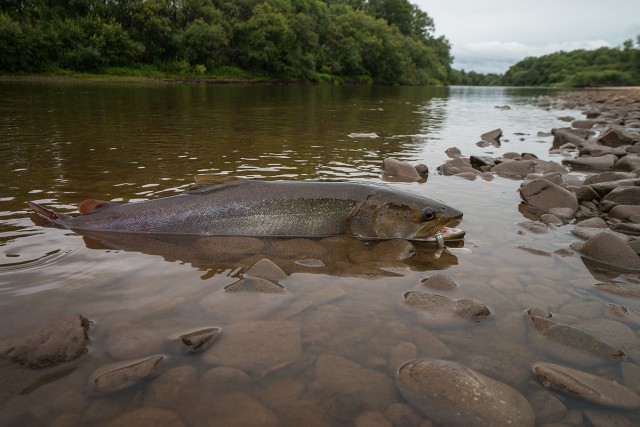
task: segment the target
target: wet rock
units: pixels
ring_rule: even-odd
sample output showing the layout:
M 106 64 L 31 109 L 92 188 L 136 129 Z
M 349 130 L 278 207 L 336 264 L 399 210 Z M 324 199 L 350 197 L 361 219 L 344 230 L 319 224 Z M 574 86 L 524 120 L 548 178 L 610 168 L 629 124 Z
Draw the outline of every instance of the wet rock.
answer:
M 248 321 L 233 324 L 225 328 L 225 332 L 215 345 L 204 353 L 202 357 L 205 363 L 237 368 L 253 375 L 259 375 L 267 370 L 294 362 L 301 356 L 301 349 L 300 326 L 296 323 L 289 321 Z
M 588 240 L 593 238 L 598 235 L 603 233 L 613 235 L 622 240 L 623 241 L 628 243 L 631 239 L 630 237 L 624 234 L 609 230 L 603 229 L 604 228 L 579 226 L 574 228 L 571 232 L 576 236 Z
M 181 333 L 176 336 L 176 340 L 181 344 L 187 353 L 195 353 L 206 350 L 208 348 L 218 339 L 222 332 L 222 329 L 217 327 L 209 327 L 207 328 L 201 328 L 191 331 Z
M 236 391 L 240 391 L 249 389 L 253 385 L 253 381 L 249 375 L 238 369 L 229 367 L 219 366 L 207 371 L 202 378 L 202 384 L 209 389 L 213 390 L 217 393 L 228 393 Z
M 253 277 L 245 277 L 237 282 L 224 287 L 224 292 L 255 292 L 269 294 L 275 294 L 284 293 L 285 291 L 283 286 L 261 278 Z
M 443 274 L 436 274 L 432 276 L 421 281 L 422 285 L 426 286 L 433 289 L 444 290 L 452 290 L 456 289 L 458 285 L 451 279 L 447 276 Z
M 412 330 L 414 338 L 413 340 L 422 356 L 434 358 L 446 358 L 450 357 L 454 354 L 449 347 L 436 337 L 436 336 L 417 324 Z
M 602 170 L 607 171 L 613 169 L 615 164 L 618 159 L 615 155 L 610 154 L 596 157 L 579 157 L 575 159 L 566 159 L 562 160 L 562 164 L 569 165 L 575 167 L 588 169 L 595 170 Z
M 598 174 L 591 175 L 584 179 L 584 184 L 587 185 L 605 182 L 613 182 L 626 179 L 633 179 L 637 178 L 637 174 L 626 172 L 620 172 L 614 171 L 612 172 L 606 172 Z
M 572 325 L 598 338 L 624 350 L 640 347 L 640 339 L 636 333 L 631 328 L 620 322 L 612 320 L 599 318 L 591 318 L 593 319 L 583 320 Z
M 618 269 L 633 270 L 640 269 L 640 259 L 633 249 L 622 239 L 615 235 L 604 232 L 596 235 L 586 242 L 582 247 L 581 251 L 584 256 L 598 262 Z
M 595 285 L 596 289 L 606 292 L 625 297 L 635 297 L 640 298 L 640 284 L 633 284 L 614 281 L 608 283 L 596 283 Z
M 585 143 L 587 136 L 586 132 L 584 130 L 580 130 L 568 128 L 554 128 L 551 133 L 554 137 L 553 144 L 553 148 L 558 148 L 567 143 L 571 143 L 577 147 Z
M 485 305 L 476 300 L 466 299 L 455 300 L 450 298 L 439 295 L 430 294 L 418 291 L 409 291 L 404 294 L 404 300 L 407 305 L 420 311 L 426 321 L 435 325 L 449 322 L 454 319 L 447 319 L 447 314 L 454 314 L 459 317 L 467 319 L 476 319 L 481 316 L 487 316 L 492 313 Z
M 618 347 L 602 340 L 590 333 L 576 327 L 552 320 L 552 319 L 537 315 L 532 309 L 527 312 L 534 328 L 541 333 L 541 339 L 546 349 L 557 357 L 577 363 L 584 364 L 589 364 L 597 361 L 596 357 L 616 359 L 624 356 L 625 352 Z M 554 342 L 562 345 L 559 347 L 553 345 Z
M 584 129 L 590 129 L 595 125 L 595 121 L 593 120 L 588 119 L 586 120 L 574 120 L 571 124 L 573 128 Z
M 634 155 L 629 154 L 621 158 L 616 162 L 614 167 L 618 170 L 627 171 L 631 172 L 635 170 L 640 169 L 640 156 Z
M 356 132 L 348 134 L 348 137 L 353 138 L 370 138 L 374 139 L 375 138 L 379 138 L 379 136 L 375 133 L 354 133 Z
M 494 141 L 499 142 L 499 140 L 502 135 L 502 130 L 498 128 L 498 129 L 493 130 L 485 133 L 481 135 L 481 139 L 484 141 L 492 142 Z
M 392 380 L 387 376 L 373 370 L 368 369 L 346 358 L 330 354 L 323 354 L 316 359 L 315 368 L 314 385 L 330 395 L 338 393 L 356 395 L 365 409 L 383 411 L 392 403 L 397 402 L 398 398 Z
M 598 142 L 604 145 L 615 147 L 623 145 L 632 145 L 634 142 L 634 138 L 621 127 L 613 126 L 608 129 L 598 138 Z
M 259 278 L 275 282 L 286 279 L 288 276 L 279 266 L 272 261 L 266 258 L 260 260 L 250 267 L 244 275 Z
M 516 247 L 530 253 L 537 255 L 551 257 L 552 255 L 551 253 L 543 250 L 523 245 L 520 245 Z
M 609 193 L 613 190 L 619 187 L 631 187 L 635 186 L 640 185 L 640 179 L 636 178 L 631 178 L 633 179 L 628 179 L 613 181 L 602 182 L 591 184 L 590 183 L 590 187 L 602 197 L 606 196 Z
M 429 169 L 427 165 L 423 164 L 418 164 L 414 166 L 419 175 L 420 175 L 422 179 L 426 179 L 428 177 L 429 173 Z
M 541 234 L 546 232 L 549 228 L 547 224 L 539 222 L 531 221 L 527 221 L 525 222 L 519 222 L 518 225 L 522 227 L 535 234 Z
M 197 371 L 195 367 L 187 365 L 183 365 L 168 370 L 164 372 L 159 376 L 146 388 L 145 395 L 145 405 L 153 407 L 169 407 L 186 403 L 186 401 L 191 393 L 195 393 L 198 388 L 193 386 L 196 384 L 197 376 Z
M 162 363 L 166 356 L 156 355 L 150 357 L 114 364 L 104 366 L 95 371 L 91 376 L 91 380 L 98 392 L 105 393 L 109 393 L 125 389 L 134 385 L 160 372 L 162 368 Z
M 491 172 L 493 172 L 501 176 L 511 178 L 523 178 L 529 174 L 534 172 L 536 167 L 536 162 L 532 160 L 514 160 L 510 161 L 504 162 L 495 165 L 491 168 Z
M 174 412 L 164 409 L 149 407 L 144 407 L 139 409 L 126 413 L 107 423 L 104 427 L 129 427 L 133 426 L 140 427 L 181 427 L 185 426 L 179 415 Z
M 640 186 L 620 186 L 622 187 L 617 187 L 610 191 L 602 200 L 603 210 L 609 210 L 616 205 L 640 205 Z
M 126 323 L 110 328 L 107 333 L 107 351 L 113 358 L 124 360 L 138 358 L 163 351 L 165 340 L 162 336 L 142 324 L 132 323 Z
M 421 180 L 422 178 L 414 166 L 407 162 L 391 158 L 385 158 L 382 167 L 384 178 L 385 180 L 413 182 Z
M 575 214 L 578 208 L 578 202 L 576 196 L 572 193 L 559 186 L 552 183 L 544 179 L 537 179 L 527 183 L 520 187 L 520 192 L 521 196 L 526 203 L 545 213 L 549 213 L 552 208 L 568 208 Z
M 38 369 L 51 367 L 74 360 L 87 352 L 87 332 L 89 328 L 89 320 L 81 315 L 77 314 L 61 319 L 40 330 L 0 342 L 0 358 L 30 369 Z
M 544 214 L 540 216 L 540 220 L 545 224 L 550 225 L 548 224 L 557 225 L 562 225 L 563 221 L 559 218 L 554 215 L 548 214 Z
M 543 362 L 533 364 L 533 372 L 539 379 L 559 391 L 573 397 L 599 404 L 614 407 L 628 409 L 633 409 L 640 408 L 640 396 L 628 388 L 610 380 L 585 372 L 579 370 L 556 364 Z
M 535 416 L 532 408 L 526 399 L 519 392 L 507 385 L 494 380 L 455 362 L 432 359 L 417 359 L 402 366 L 396 375 L 396 384 L 402 395 L 427 418 L 442 426 L 467 426 L 471 425 L 494 426 L 516 425 L 521 426 L 534 426 Z
M 627 221 L 632 221 L 637 223 L 640 218 L 640 205 L 617 205 L 609 211 L 609 218 L 615 218 Z
M 461 152 L 459 148 L 455 147 L 451 147 L 447 149 L 446 148 L 445 153 L 449 158 L 453 158 L 460 157 L 462 153 Z
M 578 227 L 582 227 L 599 228 L 604 229 L 608 228 L 606 223 L 603 219 L 598 217 L 593 217 L 595 218 L 590 218 L 579 222 L 576 224 Z
M 325 266 L 326 265 L 322 260 L 316 259 L 302 259 L 300 260 L 296 260 L 294 263 L 301 266 L 311 268 L 321 268 Z

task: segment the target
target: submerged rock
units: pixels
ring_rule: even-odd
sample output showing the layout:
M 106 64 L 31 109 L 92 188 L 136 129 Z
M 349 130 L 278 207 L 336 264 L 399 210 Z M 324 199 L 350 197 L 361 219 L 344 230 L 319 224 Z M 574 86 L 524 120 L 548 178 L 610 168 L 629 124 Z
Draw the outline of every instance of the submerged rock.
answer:
M 628 388 L 610 380 L 583 371 L 552 363 L 543 362 L 534 364 L 532 368 L 534 373 L 538 378 L 551 386 L 555 389 L 567 395 L 598 404 L 627 409 L 633 409 L 640 408 L 640 396 Z
M 121 363 L 108 365 L 100 368 L 93 373 L 91 381 L 99 392 L 105 393 L 109 393 L 121 390 L 130 387 L 151 376 L 158 374 L 161 369 L 161 365 L 166 356 L 161 355 L 157 355 L 146 358 L 134 360 Z
M 384 179 L 392 181 L 413 182 L 421 180 L 423 177 L 418 172 L 414 166 L 407 162 L 391 158 L 384 159 L 382 167 Z
M 436 274 L 432 276 L 421 281 L 422 285 L 426 286 L 430 288 L 441 290 L 452 290 L 456 289 L 458 285 L 450 278 L 443 274 Z
M 455 362 L 433 359 L 418 359 L 401 366 L 395 378 L 396 384 L 401 394 L 428 419 L 440 425 L 452 427 L 474 425 L 487 427 L 512 425 L 525 427 L 535 425 L 535 416 L 531 405 L 518 391 L 509 386 L 470 369 L 463 365 Z
M 259 278 L 275 282 L 286 279 L 288 276 L 279 266 L 272 261 L 266 258 L 263 258 L 255 263 L 255 264 L 248 269 L 245 275 L 257 278 Z
M 256 277 L 246 277 L 236 282 L 224 287 L 224 292 L 255 292 L 271 294 L 272 293 L 284 293 L 285 289 L 282 285 L 274 283 L 268 280 Z
M 464 299 L 456 300 L 444 296 L 425 293 L 418 291 L 409 291 L 404 294 L 404 303 L 411 307 L 420 310 L 424 315 L 426 321 L 435 324 L 445 324 L 455 319 L 446 318 L 448 314 L 461 318 L 470 319 L 476 319 L 481 316 L 487 316 L 492 313 L 487 306 L 475 300 L 469 299 Z
M 207 328 L 202 328 L 195 330 L 178 334 L 176 338 L 177 341 L 182 344 L 187 353 L 195 353 L 206 350 L 208 348 L 218 339 L 222 332 L 222 329 L 217 327 L 209 327 Z
M 536 309 L 531 309 L 526 312 L 530 318 L 534 328 L 541 333 L 542 341 L 548 351 L 555 356 L 575 363 L 586 364 L 594 363 L 604 358 L 615 359 L 625 356 L 625 352 L 618 347 L 607 342 L 588 332 L 573 326 L 552 320 L 550 315 L 541 315 L 540 311 Z M 550 343 L 562 344 L 562 347 L 556 347 Z
M 44 328 L 28 334 L 16 337 L 0 342 L 0 360 L 4 359 L 30 369 L 37 369 L 53 367 L 76 359 L 87 352 L 87 332 L 89 328 L 89 320 L 81 315 L 77 314 L 59 320 Z
M 215 346 L 206 351 L 202 356 L 205 363 L 237 368 L 251 374 L 258 376 L 266 371 L 296 361 L 301 355 L 301 347 L 300 328 L 299 324 L 289 321 L 247 321 L 233 324 L 225 328 L 225 332 Z
M 105 424 L 105 427 L 128 427 L 132 426 L 143 427 L 184 427 L 185 425 L 180 417 L 177 413 L 164 409 L 149 407 L 144 407 L 133 411 L 128 412 Z

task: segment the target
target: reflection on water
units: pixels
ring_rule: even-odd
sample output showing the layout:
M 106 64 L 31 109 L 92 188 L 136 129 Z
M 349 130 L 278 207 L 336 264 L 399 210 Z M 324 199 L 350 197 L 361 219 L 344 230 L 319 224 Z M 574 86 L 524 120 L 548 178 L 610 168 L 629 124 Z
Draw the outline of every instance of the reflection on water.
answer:
M 570 225 L 550 228 L 540 235 L 520 226 L 518 182 L 497 177 L 489 183 L 431 174 L 425 183 L 388 184 L 422 195 L 441 199 L 464 212 L 465 239 L 439 253 L 434 244 L 400 241 L 367 242 L 341 236 L 318 239 L 193 238 L 104 234 L 87 237 L 35 223 L 23 202 L 33 199 L 59 211 L 72 212 L 85 197 L 125 202 L 174 195 L 191 186 L 194 176 L 205 173 L 264 179 L 323 179 L 379 181 L 382 159 L 393 157 L 427 165 L 432 172 L 447 158 L 444 150 L 455 145 L 466 155 L 498 155 L 507 151 L 530 152 L 549 160 L 550 139 L 536 134 L 562 125 L 556 117 L 567 114 L 534 107 L 542 91 L 495 88 L 429 88 L 72 84 L 0 82 L 0 190 L 0 341 L 31 333 L 77 312 L 90 319 L 88 353 L 69 363 L 38 371 L 17 368 L 0 357 L 0 376 L 7 379 L 0 395 L 0 425 L 129 425 L 161 419 L 170 425 L 291 425 L 346 426 L 379 416 L 395 425 L 418 426 L 426 419 L 399 394 L 392 380 L 399 365 L 413 358 L 426 357 L 458 361 L 516 389 L 532 404 L 539 424 L 591 425 L 595 415 L 638 419 L 638 410 L 614 410 L 550 392 L 531 376 L 531 364 L 542 361 L 574 366 L 630 386 L 629 372 L 638 372 L 639 299 L 605 292 L 594 286 L 605 273 L 584 264 L 579 257 L 561 251 L 576 239 L 569 234 Z M 623 361 L 577 357 L 583 350 L 541 340 L 529 323 L 526 310 L 536 307 L 552 312 L 554 321 L 594 331 L 593 320 L 633 331 L 618 343 L 627 354 Z M 123 390 L 101 391 L 91 382 L 97 370 L 154 355 L 166 356 L 150 376 Z M 403 301 L 409 290 L 442 296 L 446 301 L 477 300 L 491 310 L 488 316 L 469 318 L 450 312 L 425 313 Z M 176 336 L 202 337 L 214 328 L 222 328 L 222 335 L 206 350 L 186 353 Z M 477 147 L 480 134 L 499 127 L 504 131 L 501 147 Z M 444 273 L 458 286 L 435 289 L 422 283 L 437 273 Z M 623 275 L 615 279 L 633 283 L 633 278 Z M 348 136 L 375 133 L 377 138 Z

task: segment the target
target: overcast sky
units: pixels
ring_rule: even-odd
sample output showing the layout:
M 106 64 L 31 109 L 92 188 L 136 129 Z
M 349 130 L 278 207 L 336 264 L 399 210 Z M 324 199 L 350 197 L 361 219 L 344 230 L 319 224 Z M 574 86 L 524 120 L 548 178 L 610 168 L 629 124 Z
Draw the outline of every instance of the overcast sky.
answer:
M 640 0 L 410 0 L 429 14 L 435 22 L 436 35 L 443 35 L 451 42 L 454 59 L 453 68 L 485 73 L 492 72 L 503 73 L 512 65 L 528 56 L 539 56 L 561 50 L 590 49 L 604 46 L 615 47 L 621 45 L 624 40 L 635 39 L 640 33 Z

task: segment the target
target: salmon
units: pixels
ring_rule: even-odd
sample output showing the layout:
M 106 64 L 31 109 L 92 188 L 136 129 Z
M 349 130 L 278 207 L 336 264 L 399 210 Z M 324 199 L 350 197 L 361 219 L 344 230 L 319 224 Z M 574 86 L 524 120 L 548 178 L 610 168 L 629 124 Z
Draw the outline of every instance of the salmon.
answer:
M 33 202 L 28 202 L 29 207 L 38 215 L 57 226 L 69 229 L 80 234 L 97 231 L 104 232 L 218 236 L 289 237 L 319 237 L 344 234 L 363 239 L 441 240 L 443 234 L 447 237 L 461 237 L 465 232 L 451 227 L 459 224 L 463 213 L 441 201 L 383 185 L 348 182 L 284 181 L 244 181 L 240 180 L 193 189 L 178 195 L 141 202 L 118 204 L 96 200 L 83 201 L 80 205 L 81 215 L 75 216 L 55 212 Z

